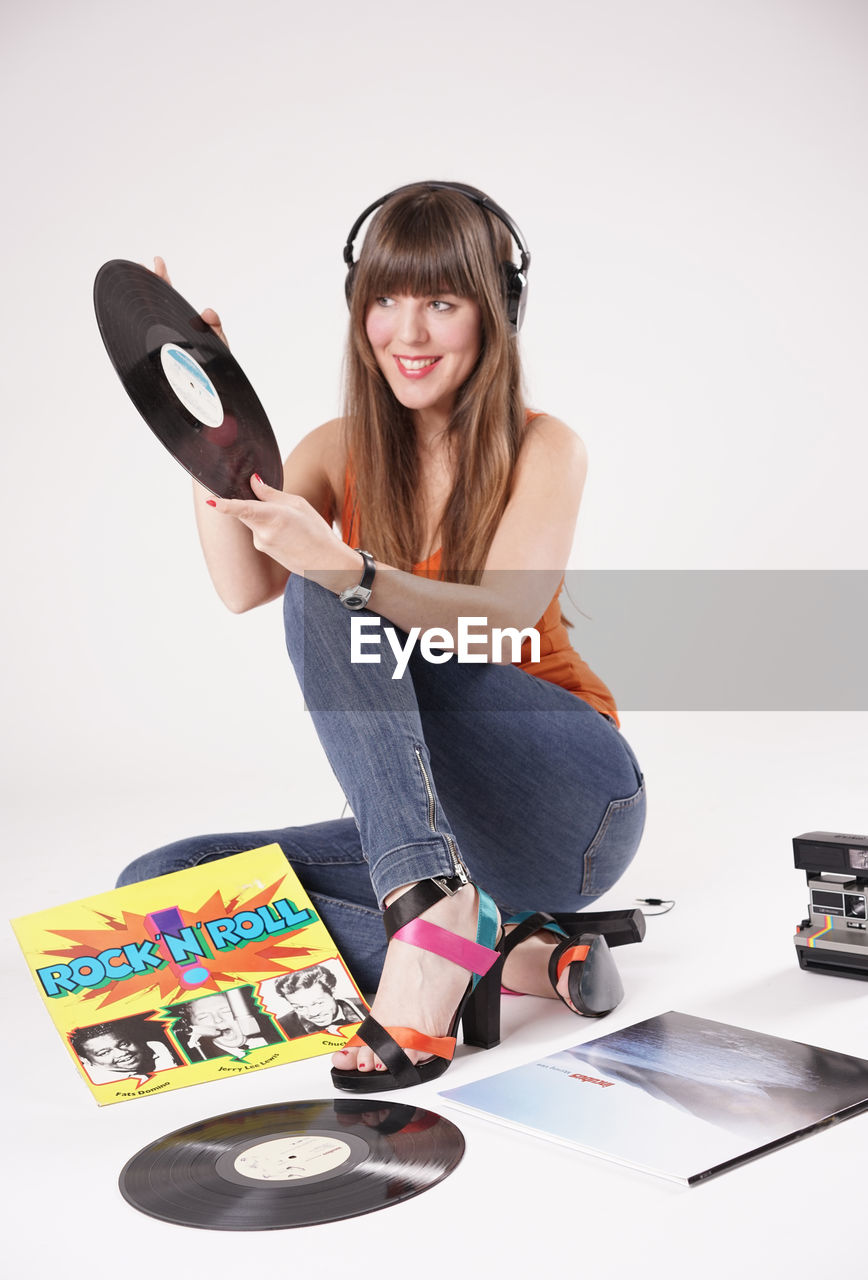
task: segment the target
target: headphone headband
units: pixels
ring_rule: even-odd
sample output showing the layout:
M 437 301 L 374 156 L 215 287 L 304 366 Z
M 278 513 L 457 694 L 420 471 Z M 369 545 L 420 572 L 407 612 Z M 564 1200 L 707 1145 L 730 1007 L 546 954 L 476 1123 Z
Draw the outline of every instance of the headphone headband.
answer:
M 439 190 L 456 191 L 490 213 L 506 226 L 520 253 L 520 266 L 510 261 L 501 264 L 506 292 L 507 319 L 516 332 L 522 323 L 526 303 L 527 273 L 532 258 L 523 236 L 516 224 L 502 208 L 478 189 L 460 183 L 437 181 L 430 181 L 405 185 L 389 192 L 372 203 L 359 215 L 350 230 L 343 251 L 343 258 L 348 270 L 346 281 L 347 301 L 351 299 L 354 271 L 357 264 L 353 256 L 354 242 L 360 229 L 368 217 L 394 196 L 406 191 L 420 188 L 434 191 Z

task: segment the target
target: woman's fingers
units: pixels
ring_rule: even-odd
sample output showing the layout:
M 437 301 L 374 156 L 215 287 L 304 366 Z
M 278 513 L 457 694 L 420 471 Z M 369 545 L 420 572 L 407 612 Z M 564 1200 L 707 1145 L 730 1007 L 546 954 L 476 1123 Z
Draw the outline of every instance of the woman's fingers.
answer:
M 222 327 L 221 321 L 217 312 L 212 308 L 205 308 L 201 313 L 201 318 L 212 330 L 219 339 L 228 347 L 228 341 Z
M 205 501 L 220 514 L 236 518 L 251 531 L 254 549 L 262 551 L 291 572 L 302 572 L 306 566 L 317 565 L 322 569 L 347 568 L 343 561 L 346 550 L 331 527 L 302 496 L 273 488 L 254 475 L 250 483 L 257 497 L 251 500 L 213 497 Z
M 263 492 L 261 500 L 212 498 L 206 500 L 208 505 L 213 507 L 221 514 L 235 517 L 243 523 L 255 533 L 262 533 L 275 527 L 276 523 L 287 516 L 279 507 L 292 505 L 292 497 L 272 489 L 267 496 Z
M 216 509 L 220 514 L 234 517 L 251 528 L 253 522 L 256 518 L 259 503 L 247 500 L 227 499 L 217 497 L 206 499 L 206 505 Z
M 290 531 L 285 524 L 287 514 L 276 501 L 225 499 L 218 499 L 208 501 L 222 514 L 235 517 L 250 530 L 253 537 L 253 544 L 256 549 L 265 552 L 283 563 L 279 550 L 283 545 Z M 274 494 L 275 498 L 279 499 L 284 495 Z
M 200 314 L 204 323 L 209 326 L 218 338 L 228 347 L 228 342 L 218 313 L 212 308 L 205 308 Z M 153 272 L 171 286 L 172 282 L 164 259 L 160 256 L 155 256 L 153 260 L 154 264 Z
M 272 487 L 262 480 L 258 473 L 253 473 L 250 480 L 251 486 L 255 494 L 262 500 L 279 500 L 290 495 L 285 494 L 283 490 L 279 490 Z
M 307 505 L 304 500 L 268 485 L 259 477 L 258 473 L 254 473 L 250 478 L 251 487 L 257 500 L 215 498 L 207 500 L 208 505 L 214 506 L 222 513 L 236 516 L 241 519 L 264 517 L 269 513 L 263 504 L 269 502 L 305 509 Z
M 154 264 L 153 270 L 155 274 L 171 286 L 171 280 L 166 265 L 165 260 L 159 256 L 155 256 L 153 260 Z

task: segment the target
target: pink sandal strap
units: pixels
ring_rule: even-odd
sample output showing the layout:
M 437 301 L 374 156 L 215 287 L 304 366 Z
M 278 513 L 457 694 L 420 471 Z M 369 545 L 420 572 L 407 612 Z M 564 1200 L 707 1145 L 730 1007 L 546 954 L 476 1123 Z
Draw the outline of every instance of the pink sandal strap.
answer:
M 459 965 L 469 972 L 481 976 L 485 974 L 499 958 L 499 953 L 472 941 L 464 939 L 452 932 L 417 917 L 403 926 L 394 934 L 394 938 L 418 947 L 423 950 L 436 954 Z

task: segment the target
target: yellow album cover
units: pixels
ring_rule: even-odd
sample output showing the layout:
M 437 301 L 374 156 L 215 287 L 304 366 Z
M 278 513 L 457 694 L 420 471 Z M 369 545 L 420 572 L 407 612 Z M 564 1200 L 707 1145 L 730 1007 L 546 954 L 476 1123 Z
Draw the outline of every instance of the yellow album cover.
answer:
M 368 1009 L 339 952 L 278 845 L 274 844 L 16 919 L 11 922 L 44 1002 L 75 1064 L 100 1104 L 140 1097 L 336 1051 L 352 1036 Z

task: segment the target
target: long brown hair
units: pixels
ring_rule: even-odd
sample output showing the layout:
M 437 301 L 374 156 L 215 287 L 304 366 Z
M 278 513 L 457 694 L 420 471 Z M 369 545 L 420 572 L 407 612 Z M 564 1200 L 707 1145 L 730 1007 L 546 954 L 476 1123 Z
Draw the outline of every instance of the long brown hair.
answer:
M 517 343 L 506 316 L 500 263 L 513 257 L 507 228 L 461 192 L 418 184 L 394 194 L 372 218 L 354 271 L 346 375 L 345 417 L 348 451 L 355 484 L 354 500 L 363 520 L 363 543 L 377 558 L 408 571 L 426 552 L 423 514 L 418 505 L 418 454 L 411 412 L 396 400 L 377 364 L 364 327 L 369 307 L 377 297 L 398 294 L 427 297 L 446 292 L 474 299 L 480 307 L 482 328 L 481 352 L 475 368 L 459 391 L 447 431 L 455 477 L 440 523 L 441 576 L 454 581 L 477 582 L 511 490 L 515 467 L 526 426 Z

